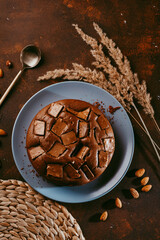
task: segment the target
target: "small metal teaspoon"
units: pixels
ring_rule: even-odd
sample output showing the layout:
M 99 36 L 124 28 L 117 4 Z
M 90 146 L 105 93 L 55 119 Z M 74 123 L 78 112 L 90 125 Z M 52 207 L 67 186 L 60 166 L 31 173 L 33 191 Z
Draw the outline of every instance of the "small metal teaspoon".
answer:
M 24 70 L 30 68 L 35 68 L 33 67 L 37 66 L 41 59 L 41 52 L 39 48 L 33 45 L 29 45 L 22 49 L 22 50 L 20 54 L 20 60 L 22 64 L 22 68 L 18 73 L 7 89 L 3 95 L 0 100 L 0 107 L 1 105 L 13 87 L 18 80 Z

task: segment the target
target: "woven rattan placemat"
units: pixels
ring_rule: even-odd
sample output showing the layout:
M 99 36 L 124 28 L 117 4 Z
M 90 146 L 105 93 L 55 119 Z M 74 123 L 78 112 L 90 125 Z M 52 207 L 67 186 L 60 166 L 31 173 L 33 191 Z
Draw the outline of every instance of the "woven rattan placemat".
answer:
M 80 227 L 77 222 L 74 218 L 68 211 L 65 207 L 53 201 L 47 199 L 35 191 L 26 183 L 21 181 L 13 180 L 0 180 L 0 239 L 3 240 L 13 239 L 14 240 L 49 240 L 53 239 L 58 240 L 70 240 L 68 239 L 76 240 L 80 239 L 81 240 L 85 239 L 82 232 Z

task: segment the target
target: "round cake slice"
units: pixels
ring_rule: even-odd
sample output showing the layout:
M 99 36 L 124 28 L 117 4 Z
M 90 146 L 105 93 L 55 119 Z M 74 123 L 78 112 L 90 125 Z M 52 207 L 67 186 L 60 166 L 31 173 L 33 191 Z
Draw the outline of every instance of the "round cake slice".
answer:
M 88 183 L 92 181 L 102 174 L 107 167 L 111 160 L 115 149 L 115 140 L 113 130 L 109 122 L 103 113 L 98 108 L 87 102 L 71 99 L 65 99 L 50 104 L 39 111 L 33 119 L 30 125 L 27 133 L 26 144 L 28 155 L 31 162 L 34 167 L 39 174 L 39 175 L 44 177 L 56 184 L 61 185 L 80 185 Z

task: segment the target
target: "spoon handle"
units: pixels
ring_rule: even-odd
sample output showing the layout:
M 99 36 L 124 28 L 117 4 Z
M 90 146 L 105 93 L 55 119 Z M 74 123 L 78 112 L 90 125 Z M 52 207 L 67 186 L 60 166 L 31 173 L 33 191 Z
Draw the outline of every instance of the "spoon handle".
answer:
M 9 86 L 3 95 L 0 100 L 0 107 L 1 105 L 11 90 L 19 78 L 22 73 L 24 69 L 20 70 Z

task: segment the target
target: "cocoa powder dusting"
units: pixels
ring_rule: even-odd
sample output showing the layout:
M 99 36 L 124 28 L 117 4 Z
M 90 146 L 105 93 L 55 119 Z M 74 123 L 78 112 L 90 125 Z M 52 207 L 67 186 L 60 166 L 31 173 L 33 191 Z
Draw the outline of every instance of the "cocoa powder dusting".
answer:
M 99 108 L 100 104 L 97 100 L 96 102 L 93 103 L 94 106 L 98 108 Z
M 100 102 L 97 101 L 93 103 L 94 106 L 100 109 L 102 113 L 105 113 L 105 109 L 104 104 L 102 101 Z

